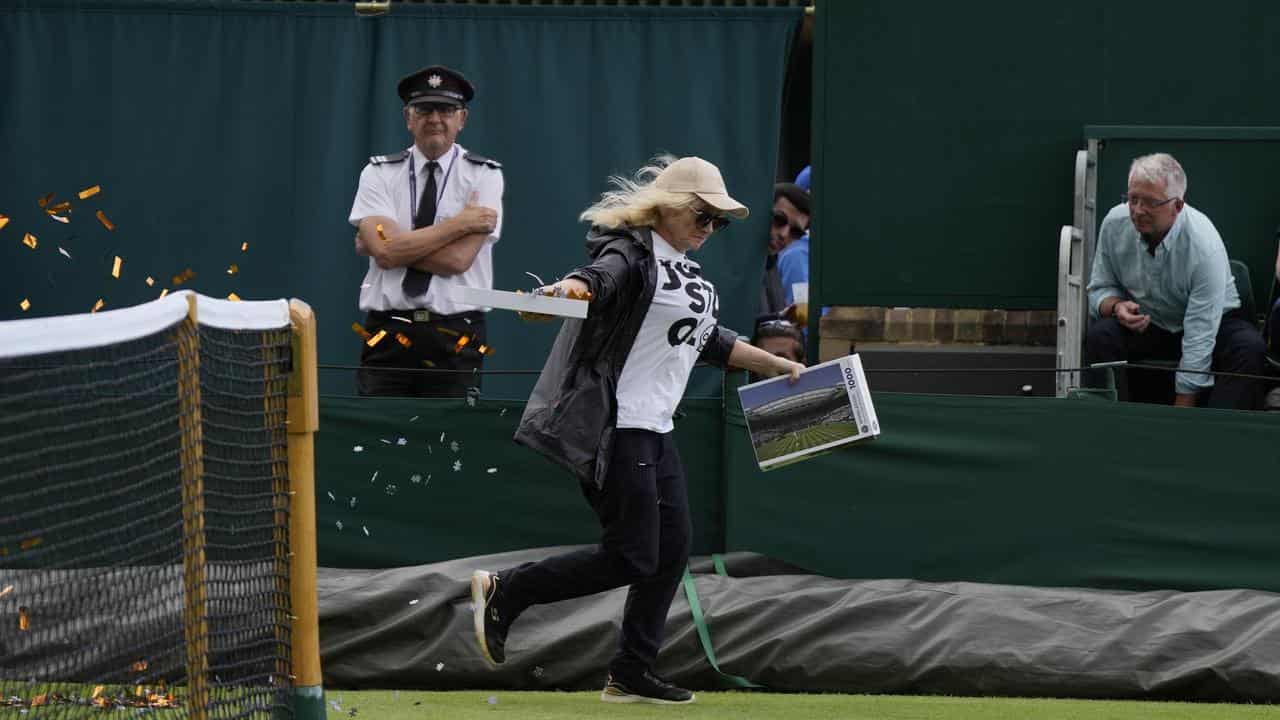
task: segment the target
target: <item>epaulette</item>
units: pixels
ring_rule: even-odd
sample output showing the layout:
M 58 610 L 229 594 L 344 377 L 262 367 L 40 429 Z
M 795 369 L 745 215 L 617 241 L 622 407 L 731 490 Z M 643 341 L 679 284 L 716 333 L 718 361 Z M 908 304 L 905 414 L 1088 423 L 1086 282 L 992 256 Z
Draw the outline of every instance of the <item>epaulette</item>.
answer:
M 394 163 L 402 162 L 410 156 L 410 150 L 404 150 L 396 154 L 371 156 L 368 161 L 374 165 Z
M 474 163 L 486 165 L 493 168 L 498 169 L 502 167 L 501 163 L 497 161 L 477 154 L 472 152 L 466 152 L 463 157 L 467 160 Z

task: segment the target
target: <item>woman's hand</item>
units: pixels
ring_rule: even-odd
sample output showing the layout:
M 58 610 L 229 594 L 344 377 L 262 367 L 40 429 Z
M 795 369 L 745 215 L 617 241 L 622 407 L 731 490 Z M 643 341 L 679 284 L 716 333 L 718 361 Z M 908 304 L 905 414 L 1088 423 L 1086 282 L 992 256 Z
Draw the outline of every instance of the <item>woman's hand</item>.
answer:
M 770 375 L 774 376 L 787 374 L 789 376 L 789 382 L 794 383 L 798 381 L 801 373 L 806 369 L 803 364 L 789 360 L 785 358 L 774 356 L 776 363 Z
M 591 300 L 593 296 L 589 288 L 585 282 L 577 278 L 567 278 L 553 284 L 533 289 L 533 294 L 556 297 L 562 297 L 579 300 Z M 548 314 L 523 311 L 518 313 L 524 321 L 540 322 L 548 321 L 556 317 Z

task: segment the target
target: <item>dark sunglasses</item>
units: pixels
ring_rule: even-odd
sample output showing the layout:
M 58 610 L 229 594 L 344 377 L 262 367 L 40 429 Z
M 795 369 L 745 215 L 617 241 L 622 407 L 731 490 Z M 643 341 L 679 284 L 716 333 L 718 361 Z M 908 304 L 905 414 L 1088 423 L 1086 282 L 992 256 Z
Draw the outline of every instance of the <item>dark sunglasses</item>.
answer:
M 782 211 L 774 211 L 772 215 L 772 223 L 774 227 L 781 228 L 785 226 L 789 226 L 789 234 L 792 239 L 798 239 L 805 234 L 806 229 L 797 225 L 791 224 L 787 216 Z
M 699 227 L 710 225 L 713 231 L 719 231 L 726 227 L 729 223 L 729 219 L 724 216 L 707 210 L 695 209 L 694 214 L 695 225 Z

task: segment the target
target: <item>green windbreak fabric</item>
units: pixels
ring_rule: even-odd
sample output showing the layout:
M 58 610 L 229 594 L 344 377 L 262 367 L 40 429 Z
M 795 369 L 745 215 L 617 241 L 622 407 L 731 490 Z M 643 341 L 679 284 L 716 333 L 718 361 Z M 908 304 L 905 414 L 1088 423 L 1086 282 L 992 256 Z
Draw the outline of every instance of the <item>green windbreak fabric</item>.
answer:
M 815 34 L 815 215 L 812 302 L 837 305 L 1054 308 L 1058 228 L 1072 222 L 1074 152 L 1084 147 L 1083 128 L 1086 124 L 1247 126 L 1275 124 L 1280 115 L 1280 93 L 1260 92 L 1278 73 L 1273 5 L 1231 0 L 1209 6 L 1195 0 L 1169 0 L 1156 12 L 1143 5 L 1094 0 L 1060 3 L 930 3 L 870 0 L 822 3 Z M 1248 184 L 1210 168 L 1191 178 L 1191 202 L 1206 184 L 1233 185 L 1222 192 L 1252 192 Z M 1178 38 L 1178 71 L 1152 64 L 1149 38 Z M 1275 240 L 1268 236 L 1232 240 L 1263 244 L 1274 259 Z M 1215 221 L 1228 223 L 1225 213 L 1254 214 L 1254 209 L 1225 206 Z M 1275 185 L 1269 178 L 1252 177 L 1255 186 Z
M 316 481 L 319 565 L 331 567 L 377 568 L 413 565 L 526 548 L 599 542 L 599 524 L 570 473 L 511 441 L 524 403 L 482 400 L 472 407 L 463 401 L 323 397 L 316 446 Z M 722 409 L 719 399 L 685 402 L 675 435 L 688 477 L 694 553 L 710 553 L 723 544 L 721 472 Z
M 1052 399 L 931 396 L 881 393 L 873 397 L 884 434 L 878 439 L 769 473 L 756 470 L 746 432 L 734 419 L 727 433 L 727 550 L 751 550 L 831 576 L 850 578 L 910 578 L 928 581 L 960 580 L 1018 585 L 1145 589 L 1253 588 L 1280 592 L 1280 576 L 1274 568 L 1280 545 L 1274 522 L 1279 515 L 1280 415 Z
M 12 2 L 0 15 L 1 147 L 0 212 L 13 219 L 0 233 L 0 319 L 87 311 L 102 297 L 108 310 L 153 298 L 187 267 L 197 274 L 187 285 L 213 296 L 299 297 L 310 303 L 319 317 L 319 356 L 323 363 L 354 364 L 359 343 L 351 329 L 366 261 L 355 256 L 347 217 L 366 158 L 409 146 L 394 83 L 404 74 L 435 62 L 461 69 L 478 90 L 460 144 L 505 164 L 505 232 L 494 253 L 497 288 L 530 288 L 529 271 L 550 279 L 583 262 L 585 228 L 575 217 L 604 190 L 607 175 L 632 171 L 658 151 L 699 155 L 720 165 L 730 191 L 753 210 L 751 218 L 716 236 L 697 257 L 721 294 L 722 322 L 747 331 L 755 312 L 776 159 L 783 69 L 801 9 L 553 8 L 418 6 L 398 3 L 385 18 L 357 18 L 349 4 L 237 2 Z M 490 370 L 539 369 L 555 330 L 525 327 L 508 312 L 491 315 Z M 485 379 L 487 394 L 524 398 L 533 378 L 513 374 Z M 49 193 L 74 204 L 68 225 L 48 218 L 35 201 Z M 350 372 L 322 373 L 323 390 L 337 394 L 354 392 Z M 103 192 L 81 203 L 74 193 L 96 183 Z M 100 208 L 117 229 L 109 232 L 93 215 Z M 708 394 L 719 388 L 712 378 L 690 392 Z M 115 255 L 124 259 L 119 280 L 109 275 Z M 37 235 L 35 251 L 21 244 L 24 231 Z

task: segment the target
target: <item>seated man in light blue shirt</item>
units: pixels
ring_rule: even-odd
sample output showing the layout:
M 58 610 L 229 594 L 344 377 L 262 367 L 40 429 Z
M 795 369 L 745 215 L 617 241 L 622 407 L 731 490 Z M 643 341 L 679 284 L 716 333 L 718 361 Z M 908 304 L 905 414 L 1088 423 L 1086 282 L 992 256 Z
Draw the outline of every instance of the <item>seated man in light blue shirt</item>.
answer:
M 1263 385 L 1258 379 L 1207 375 L 1197 370 L 1262 375 L 1266 348 L 1252 318 L 1244 317 L 1223 241 L 1208 217 L 1184 202 L 1187 180 L 1181 165 L 1169 154 L 1156 154 L 1135 158 L 1130 169 L 1126 202 L 1113 208 L 1102 222 L 1087 293 L 1092 322 L 1086 338 L 1086 364 L 1117 361 L 1176 360 L 1181 370 L 1172 377 L 1164 371 L 1128 371 L 1128 397 L 1134 401 L 1167 403 L 1172 394 L 1174 404 L 1251 410 L 1260 407 Z

